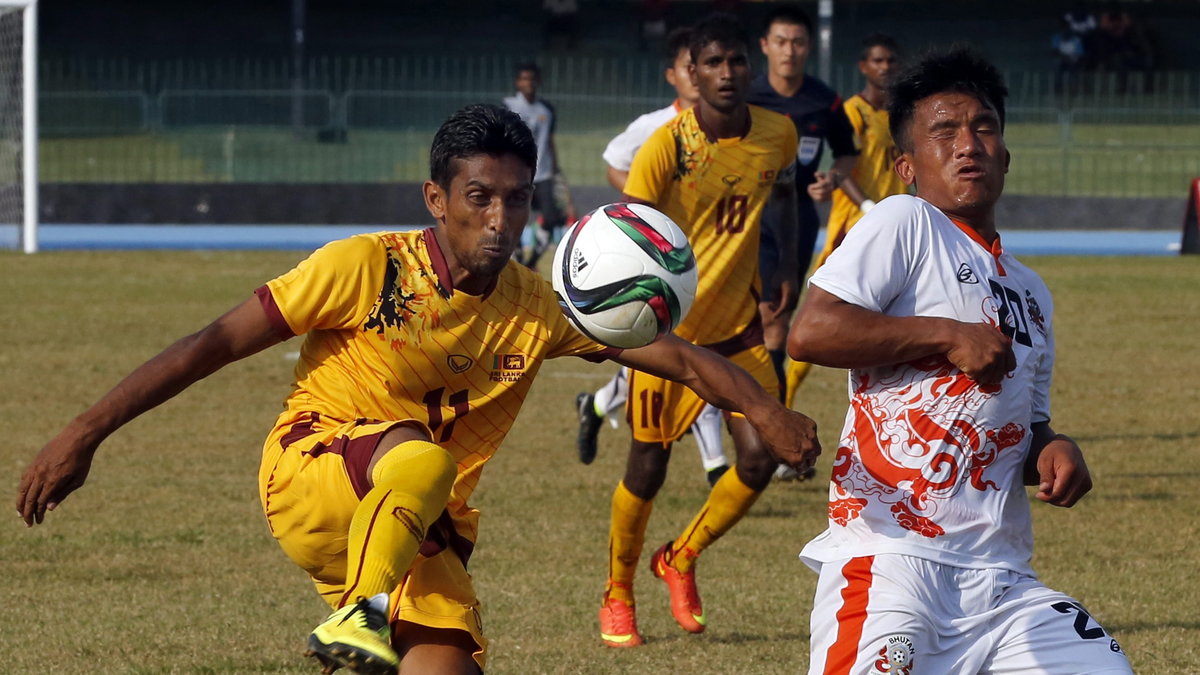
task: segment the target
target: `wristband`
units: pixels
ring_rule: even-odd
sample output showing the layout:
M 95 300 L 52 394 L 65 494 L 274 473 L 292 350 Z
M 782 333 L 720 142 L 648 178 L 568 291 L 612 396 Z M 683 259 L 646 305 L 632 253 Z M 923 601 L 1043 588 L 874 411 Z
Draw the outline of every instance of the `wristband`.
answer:
M 865 214 L 869 211 L 876 206 L 876 202 L 870 199 L 864 199 L 859 205 L 861 212 Z

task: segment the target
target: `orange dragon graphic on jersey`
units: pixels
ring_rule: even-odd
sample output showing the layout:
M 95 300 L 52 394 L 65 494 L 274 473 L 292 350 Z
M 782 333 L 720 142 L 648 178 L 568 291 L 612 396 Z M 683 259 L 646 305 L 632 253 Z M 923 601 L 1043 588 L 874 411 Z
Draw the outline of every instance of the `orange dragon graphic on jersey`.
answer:
M 983 429 L 972 424 L 975 411 L 1000 391 L 1000 385 L 979 385 L 939 355 L 904 364 L 873 382 L 868 374 L 858 376 L 851 402 L 854 412 L 853 437 L 858 448 L 858 461 L 854 461 L 853 449 L 844 445 L 838 449 L 832 474 L 836 495 L 829 503 L 829 518 L 843 526 L 860 515 L 868 500 L 850 494 L 874 498 L 887 505 L 899 526 L 932 539 L 946 532 L 936 521 L 940 503 L 960 489 L 995 490 L 999 487 L 984 474 L 1002 452 L 1019 444 L 1026 434 L 1026 429 L 1012 422 L 999 429 Z

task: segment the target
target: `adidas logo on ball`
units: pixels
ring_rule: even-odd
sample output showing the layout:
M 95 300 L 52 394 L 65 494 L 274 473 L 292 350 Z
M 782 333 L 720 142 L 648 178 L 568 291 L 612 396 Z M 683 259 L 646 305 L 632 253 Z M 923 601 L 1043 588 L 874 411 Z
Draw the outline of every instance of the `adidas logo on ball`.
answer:
M 570 268 L 569 273 L 572 278 L 576 278 L 582 270 L 583 270 L 589 265 L 582 251 L 578 249 L 574 249 L 571 253 Z

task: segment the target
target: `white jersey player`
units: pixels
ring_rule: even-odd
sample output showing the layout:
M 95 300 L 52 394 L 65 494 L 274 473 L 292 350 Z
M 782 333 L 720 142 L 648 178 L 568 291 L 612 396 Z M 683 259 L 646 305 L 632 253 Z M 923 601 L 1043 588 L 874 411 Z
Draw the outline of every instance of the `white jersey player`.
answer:
M 512 96 L 504 98 L 503 103 L 510 110 L 518 114 L 530 129 L 537 145 L 538 157 L 534 180 L 533 209 L 541 215 L 541 223 L 532 231 L 533 245 L 521 253 L 521 263 L 535 270 L 538 261 L 548 247 L 555 231 L 576 219 L 575 209 L 558 159 L 554 137 L 557 121 L 555 109 L 538 94 L 542 83 L 540 69 L 533 61 L 517 65 L 514 82 L 517 92 Z
M 667 38 L 667 54 L 669 65 L 664 76 L 676 90 L 678 98 L 666 107 L 641 115 L 608 143 L 602 155 L 608 167 L 607 174 L 610 184 L 621 192 L 636 153 L 654 131 L 683 111 L 695 105 L 699 95 L 688 74 L 691 58 L 688 43 L 690 32 L 687 28 L 677 28 Z M 595 458 L 598 432 L 603 419 L 607 417 L 615 424 L 615 416 L 626 404 L 628 388 L 625 370 L 623 369 L 594 394 L 580 393 L 576 399 L 580 423 L 577 445 L 581 461 L 589 463 Z M 721 430 L 722 414 L 717 408 L 706 406 L 691 428 L 710 486 L 729 468 L 723 451 Z
M 994 206 L 1002 191 L 1010 157 L 1003 140 L 1004 86 L 995 68 L 967 50 L 931 55 L 897 80 L 892 89 L 891 128 L 901 153 L 895 167 L 902 180 L 917 187 L 916 196 L 890 196 L 863 218 L 810 282 L 810 291 L 788 341 L 794 359 L 850 369 L 850 405 L 831 476 L 827 529 L 805 547 L 800 557 L 820 574 L 811 621 L 811 673 L 1020 673 L 1131 673 L 1130 665 L 1119 645 L 1074 598 L 1041 585 L 1031 569 L 1032 532 L 1026 484 L 1038 485 L 1037 499 L 1069 508 L 1092 487 L 1079 446 L 1050 427 L 1049 386 L 1055 357 L 1051 294 L 1038 276 L 1004 251 L 995 227 Z

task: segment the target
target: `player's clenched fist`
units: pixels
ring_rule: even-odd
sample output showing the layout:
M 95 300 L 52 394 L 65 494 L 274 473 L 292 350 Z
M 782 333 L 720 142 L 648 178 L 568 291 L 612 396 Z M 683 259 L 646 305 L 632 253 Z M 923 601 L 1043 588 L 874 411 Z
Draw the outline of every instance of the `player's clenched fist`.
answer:
M 1039 489 L 1036 495 L 1038 499 L 1056 506 L 1071 507 L 1093 487 L 1092 480 L 1082 452 L 1076 443 L 1067 436 L 1057 435 L 1043 448 L 1038 457 L 1036 466 L 1039 482 Z
M 816 423 L 810 418 L 798 412 L 788 410 L 776 416 L 773 425 L 755 425 L 775 460 L 791 467 L 802 474 L 813 466 L 821 452 Z
M 950 348 L 946 353 L 947 359 L 971 379 L 984 384 L 994 384 L 999 382 L 1017 366 L 1011 340 L 990 324 L 955 322 Z
M 818 202 L 828 201 L 831 197 L 833 192 L 837 186 L 836 174 L 833 172 L 821 172 L 819 171 L 815 173 L 814 181 L 807 186 L 807 191 L 811 199 Z

